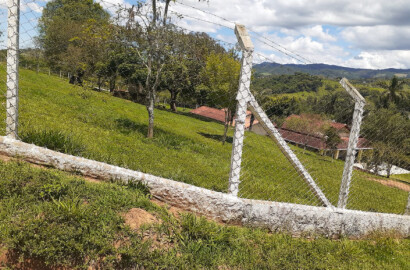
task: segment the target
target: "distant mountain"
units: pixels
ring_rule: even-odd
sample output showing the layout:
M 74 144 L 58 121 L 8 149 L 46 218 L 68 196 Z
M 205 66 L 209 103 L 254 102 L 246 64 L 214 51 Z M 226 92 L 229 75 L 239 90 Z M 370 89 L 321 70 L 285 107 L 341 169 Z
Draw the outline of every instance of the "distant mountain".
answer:
M 332 78 L 345 77 L 349 79 L 356 79 L 383 78 L 390 78 L 395 75 L 399 77 L 406 78 L 410 78 L 410 69 L 379 69 L 381 70 L 365 69 L 351 68 L 334 65 L 320 64 L 310 64 L 306 65 L 290 64 L 282 64 L 267 62 L 262 62 L 264 63 L 254 65 L 254 69 L 257 74 L 264 75 L 268 75 L 275 74 L 273 75 L 293 74 L 296 72 L 308 73 L 312 75 L 320 75 L 324 76 L 328 78 Z

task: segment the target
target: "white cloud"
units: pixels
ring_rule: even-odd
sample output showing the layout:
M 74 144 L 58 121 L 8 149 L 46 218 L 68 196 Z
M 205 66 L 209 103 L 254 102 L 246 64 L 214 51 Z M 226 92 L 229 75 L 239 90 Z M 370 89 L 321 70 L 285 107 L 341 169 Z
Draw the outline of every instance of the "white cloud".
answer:
M 356 67 L 377 68 L 399 67 L 410 68 L 410 62 L 401 58 L 408 57 L 410 48 L 410 6 L 408 0 L 355 0 L 300 0 L 296 1 L 284 0 L 269 1 L 265 0 L 226 0 L 222 1 L 212 0 L 208 2 L 193 0 L 177 0 L 227 19 L 245 24 L 248 28 L 267 36 L 287 49 L 297 53 L 317 63 L 322 63 L 342 65 L 351 65 Z M 273 57 L 275 61 L 283 63 L 292 63 L 297 61 L 282 54 L 280 54 L 265 44 L 255 41 L 256 50 L 267 56 Z M 177 3 L 173 7 L 179 12 L 220 23 L 227 23 L 213 16 L 184 6 Z M 217 27 L 211 25 L 204 29 L 211 32 L 218 31 Z M 332 28 L 332 33 L 327 29 Z M 353 56 L 352 48 L 355 52 Z
M 410 51 L 406 50 L 392 50 L 388 51 L 362 51 L 359 55 L 344 62 L 343 65 L 351 67 L 364 68 L 375 69 L 396 68 L 401 69 L 405 69 L 410 67 Z
M 342 35 L 346 40 L 350 42 L 355 46 L 359 48 L 385 50 L 410 50 L 410 26 L 402 26 L 380 25 L 381 26 L 365 27 L 361 26 L 353 27 L 348 27 L 342 31 Z
M 304 35 L 310 37 L 318 38 L 318 39 L 323 41 L 330 42 L 336 41 L 336 37 L 330 34 L 328 30 L 324 31 L 323 27 L 320 25 L 316 25 L 316 26 L 309 28 L 302 29 L 301 32 Z

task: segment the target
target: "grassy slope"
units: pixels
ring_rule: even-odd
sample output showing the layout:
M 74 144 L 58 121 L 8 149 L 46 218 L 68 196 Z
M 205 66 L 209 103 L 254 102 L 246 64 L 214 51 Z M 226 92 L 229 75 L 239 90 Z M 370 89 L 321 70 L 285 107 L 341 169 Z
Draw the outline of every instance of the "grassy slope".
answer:
M 21 135 L 36 142 L 42 130 L 60 131 L 80 146 L 79 154 L 86 157 L 220 191 L 226 191 L 230 163 L 231 143 L 223 145 L 216 139 L 222 134 L 223 129 L 220 124 L 198 120 L 186 114 L 176 114 L 156 109 L 156 134 L 153 140 L 145 139 L 147 114 L 144 106 L 113 97 L 107 94 L 88 91 L 72 86 L 58 78 L 29 71 L 22 70 L 21 75 L 20 105 Z M 300 203 L 319 204 L 307 187 L 269 139 L 252 133 L 246 133 L 241 195 L 249 198 L 274 200 Z M 349 207 L 364 210 L 403 213 L 407 199 L 407 193 L 398 189 L 387 187 L 373 181 L 367 180 L 368 175 L 356 171 Z M 304 152 L 298 148 L 294 148 L 297 154 L 316 179 L 332 202 L 336 204 L 343 166 L 343 162 L 320 156 L 308 151 Z M 3 110 L 2 118 L 6 117 Z M 3 92 L 5 86 L 1 85 Z
M 7 250 L 16 257 L 7 267 L 14 269 L 13 262 L 18 263 L 18 258 L 29 263 L 28 259 L 34 259 L 38 269 L 47 269 L 46 266 L 64 266 L 85 269 L 93 263 L 103 269 L 410 269 L 410 239 L 398 240 L 373 236 L 366 240 L 351 241 L 346 239 L 334 240 L 319 238 L 312 240 L 294 238 L 280 233 L 270 234 L 261 230 L 224 226 L 198 218 L 189 214 L 184 214 L 177 218 L 170 214 L 167 210 L 152 203 L 144 187 L 126 186 L 109 183 L 89 183 L 78 177 L 52 169 L 35 168 L 23 163 L 10 162 L 6 163 L 0 162 L 0 254 Z M 144 209 L 157 217 L 162 223 L 142 227 L 138 230 L 132 230 L 125 225 L 121 214 L 135 207 Z M 30 269 L 28 264 L 18 269 Z

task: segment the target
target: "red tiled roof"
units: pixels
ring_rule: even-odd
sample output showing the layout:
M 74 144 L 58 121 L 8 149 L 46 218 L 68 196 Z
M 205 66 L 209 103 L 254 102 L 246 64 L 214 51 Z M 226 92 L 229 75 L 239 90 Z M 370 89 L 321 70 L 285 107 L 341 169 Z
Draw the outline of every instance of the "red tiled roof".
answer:
M 205 106 L 202 106 L 197 108 L 190 111 L 190 113 L 191 113 L 202 116 L 203 117 L 212 119 L 219 122 L 224 123 L 225 121 L 225 109 L 218 109 Z M 247 116 L 245 122 L 245 128 L 248 128 L 250 124 L 251 112 L 252 111 L 247 111 Z M 255 119 L 253 124 L 259 123 L 258 122 L 258 120 Z M 234 120 L 232 125 L 234 126 L 235 124 L 235 120 Z
M 311 148 L 318 149 L 327 149 L 326 143 L 324 138 L 318 136 L 310 135 L 281 128 L 283 129 L 279 129 L 280 134 L 281 134 L 285 141 L 307 146 Z M 370 148 L 369 142 L 364 138 L 359 138 L 357 148 L 362 149 Z M 349 137 L 341 137 L 342 142 L 337 146 L 337 149 L 342 150 L 346 150 L 348 146 Z
M 202 116 L 208 118 L 224 123 L 225 121 L 225 111 L 222 109 L 218 109 L 205 106 L 202 106 L 195 109 L 191 110 L 190 114 L 191 113 Z

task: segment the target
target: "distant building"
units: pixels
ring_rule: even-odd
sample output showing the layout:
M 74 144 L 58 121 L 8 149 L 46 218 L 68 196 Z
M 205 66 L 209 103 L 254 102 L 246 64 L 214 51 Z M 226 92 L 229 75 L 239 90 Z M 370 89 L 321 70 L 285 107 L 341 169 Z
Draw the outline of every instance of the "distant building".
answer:
M 213 120 L 220 123 L 225 123 L 225 110 L 227 109 L 219 109 L 213 108 L 206 106 L 202 106 L 197 108 L 190 111 L 190 113 L 209 119 Z M 247 130 L 250 126 L 251 118 L 251 111 L 247 111 L 247 116 L 245 122 L 245 127 Z M 258 122 L 255 118 L 253 123 L 254 125 L 259 123 Z M 233 121 L 232 126 L 235 126 L 235 121 Z
M 317 132 L 310 134 L 306 132 L 302 132 L 294 130 L 288 125 L 289 121 L 294 118 L 302 118 L 298 115 L 290 115 L 284 122 L 281 128 L 277 128 L 284 140 L 295 145 L 312 150 L 315 150 L 323 153 L 329 150 L 335 151 L 334 157 L 337 158 L 344 156 L 346 149 L 347 151 L 350 132 L 349 126 L 345 124 L 331 121 L 326 121 L 327 124 L 335 128 L 339 136 L 342 141 L 338 144 L 336 149 L 329 149 L 326 144 L 326 140 L 324 134 Z M 358 152 L 358 162 L 360 162 L 361 157 L 363 150 L 371 149 L 369 142 L 365 138 L 359 137 L 357 146 Z M 267 135 L 260 122 L 252 127 L 252 131 L 258 134 L 263 135 Z M 323 121 L 317 120 L 319 121 L 313 121 L 309 124 L 320 126 L 325 124 Z

